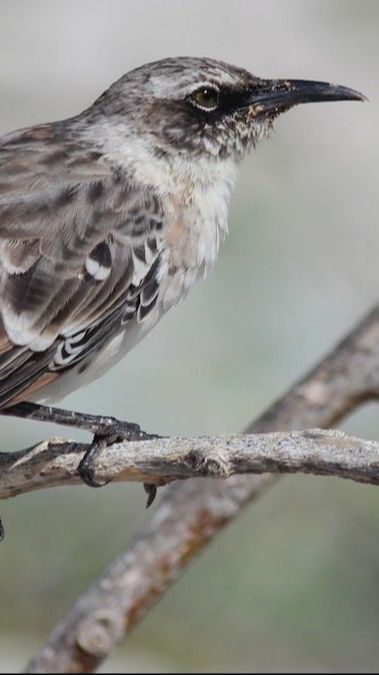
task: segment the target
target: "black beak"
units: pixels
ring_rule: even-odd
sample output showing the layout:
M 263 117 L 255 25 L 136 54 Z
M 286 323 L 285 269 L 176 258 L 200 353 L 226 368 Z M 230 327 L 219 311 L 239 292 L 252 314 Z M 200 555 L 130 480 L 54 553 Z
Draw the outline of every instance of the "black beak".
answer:
M 256 114 L 275 114 L 283 111 L 295 105 L 303 103 L 316 102 L 350 100 L 364 101 L 367 100 L 365 96 L 357 91 L 347 87 L 330 83 L 307 80 L 259 80 L 251 89 L 248 96 L 248 104 Z

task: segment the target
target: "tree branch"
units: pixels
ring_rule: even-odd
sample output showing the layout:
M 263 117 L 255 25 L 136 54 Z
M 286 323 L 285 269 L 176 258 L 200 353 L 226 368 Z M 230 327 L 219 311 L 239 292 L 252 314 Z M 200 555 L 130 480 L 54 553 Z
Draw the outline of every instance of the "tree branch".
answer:
M 224 436 L 206 436 L 194 438 L 170 438 L 151 441 L 118 443 L 108 447 L 100 455 L 97 462 L 97 479 L 104 481 L 116 480 L 160 484 L 165 484 L 173 481 L 200 477 L 227 478 L 237 474 L 290 473 L 307 473 L 342 477 L 365 483 L 379 485 L 379 443 L 358 439 L 333 430 L 312 429 L 304 431 Z M 16 453 L 9 453 L 0 458 L 0 499 L 14 496 L 32 490 L 79 482 L 77 473 L 78 449 L 84 454 L 83 444 L 57 441 L 42 443 L 28 450 Z
M 150 608 L 175 581 L 198 554 L 222 528 L 240 513 L 244 506 L 261 493 L 272 481 L 272 477 L 266 474 L 260 476 L 249 475 L 237 476 L 227 480 L 199 480 L 176 483 L 168 489 L 146 529 L 140 533 L 130 548 L 116 560 L 75 604 L 73 608 L 55 629 L 44 646 L 28 665 L 25 672 L 34 673 L 92 672 L 119 642 L 143 617 Z M 379 390 L 379 305 L 315 368 L 247 429 L 248 433 L 334 425 L 362 402 L 377 398 Z

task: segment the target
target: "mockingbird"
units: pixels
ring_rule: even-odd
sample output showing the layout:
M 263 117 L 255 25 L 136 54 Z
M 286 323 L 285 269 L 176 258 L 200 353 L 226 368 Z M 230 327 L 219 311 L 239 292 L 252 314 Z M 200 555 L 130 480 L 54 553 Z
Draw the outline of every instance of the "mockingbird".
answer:
M 168 58 L 133 70 L 116 81 L 84 112 L 62 121 L 38 125 L 4 135 L 0 139 L 0 413 L 58 422 L 88 429 L 94 433 L 93 444 L 78 467 L 83 481 L 97 487 L 93 469 L 93 455 L 103 444 L 121 436 L 132 439 L 146 437 L 138 426 L 107 418 L 65 411 L 35 403 L 55 400 L 105 372 L 149 332 L 166 311 L 184 297 L 195 282 L 207 275 L 215 264 L 220 243 L 226 235 L 228 202 L 242 157 L 270 130 L 275 117 L 298 103 L 365 99 L 360 93 L 344 86 L 313 81 L 260 79 L 246 70 L 207 58 Z

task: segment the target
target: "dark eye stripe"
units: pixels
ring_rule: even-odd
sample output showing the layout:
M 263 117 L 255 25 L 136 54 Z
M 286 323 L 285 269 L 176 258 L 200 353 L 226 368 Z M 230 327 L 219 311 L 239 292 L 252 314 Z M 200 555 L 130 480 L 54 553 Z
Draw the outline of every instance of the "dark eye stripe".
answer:
M 202 114 L 208 118 L 209 116 L 216 117 L 233 112 L 242 108 L 249 103 L 250 92 L 247 88 L 239 87 L 223 87 L 219 90 L 218 88 L 211 85 L 205 86 L 197 89 L 190 94 L 187 99 L 191 105 L 192 109 Z M 206 89 L 206 97 L 210 96 L 210 92 L 214 93 L 217 97 L 217 101 L 213 101 L 211 105 L 207 106 L 202 99 Z

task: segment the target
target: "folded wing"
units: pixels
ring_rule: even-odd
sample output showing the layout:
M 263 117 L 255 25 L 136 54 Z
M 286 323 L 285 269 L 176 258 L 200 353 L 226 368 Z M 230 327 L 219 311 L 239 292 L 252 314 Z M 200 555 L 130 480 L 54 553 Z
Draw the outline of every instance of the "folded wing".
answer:
M 91 150 L 79 139 L 66 133 L 62 136 L 61 124 L 33 128 L 4 137 L 0 145 L 0 408 L 29 395 L 49 383 L 63 371 L 106 343 L 121 327 L 134 320 L 143 321 L 155 304 L 158 293 L 162 259 L 164 254 L 162 232 L 164 214 L 158 196 L 152 190 L 143 190 L 119 168 L 109 164 L 99 152 Z

